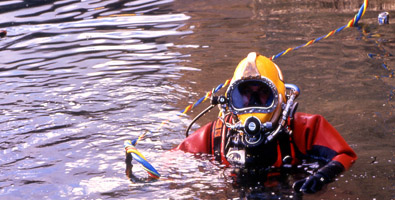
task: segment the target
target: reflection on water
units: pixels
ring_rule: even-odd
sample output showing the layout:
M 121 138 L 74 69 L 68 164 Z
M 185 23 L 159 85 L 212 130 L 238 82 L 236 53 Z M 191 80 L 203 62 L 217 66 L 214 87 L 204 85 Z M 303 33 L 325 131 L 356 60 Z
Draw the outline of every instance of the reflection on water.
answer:
M 179 111 L 231 76 L 237 63 L 252 50 L 270 56 L 290 47 L 295 47 L 345 24 L 352 18 L 362 2 L 357 0 L 345 1 L 197 1 L 145 0 L 129 1 L 107 0 L 90 1 L 64 0 L 30 1 L 15 0 L 0 2 L 0 30 L 7 30 L 7 36 L 0 39 L 0 151 L 0 199 L 58 199 L 105 198 L 116 199 L 157 198 L 190 199 L 222 199 L 243 197 L 298 199 L 289 187 L 293 177 L 277 180 L 280 185 L 249 187 L 236 187 L 230 177 L 231 171 L 212 161 L 209 155 L 195 156 L 178 152 L 167 152 L 183 139 L 187 124 L 205 105 L 183 118 L 177 117 Z M 385 10 L 394 16 L 395 4 L 390 1 L 371 1 L 359 29 L 349 29 L 315 45 L 291 53 L 275 61 L 283 70 L 287 82 L 298 84 L 303 91 L 299 99 L 300 111 L 324 115 L 342 134 L 358 154 L 359 160 L 350 171 L 341 176 L 338 181 L 329 185 L 325 193 L 303 197 L 314 199 L 353 198 L 392 199 L 394 118 L 393 114 L 394 78 L 394 24 L 377 26 L 377 14 Z M 137 146 L 163 176 L 163 180 L 150 183 L 129 183 L 124 174 L 123 140 L 135 138 L 145 130 L 153 132 Z M 201 125 L 216 118 L 216 111 L 211 111 L 203 120 L 197 121 Z M 138 177 L 146 177 L 145 171 L 136 164 L 133 170 Z M 163 120 L 170 120 L 163 129 L 157 130 Z

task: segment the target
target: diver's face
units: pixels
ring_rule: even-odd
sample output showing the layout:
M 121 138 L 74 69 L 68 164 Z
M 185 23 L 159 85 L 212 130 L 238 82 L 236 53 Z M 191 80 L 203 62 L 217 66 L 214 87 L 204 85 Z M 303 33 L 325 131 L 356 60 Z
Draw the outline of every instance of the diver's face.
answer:
M 267 91 L 267 89 L 261 86 L 251 85 L 250 85 L 246 87 L 242 93 L 243 103 L 244 106 L 255 106 L 266 105 L 267 101 L 269 97 L 269 91 Z

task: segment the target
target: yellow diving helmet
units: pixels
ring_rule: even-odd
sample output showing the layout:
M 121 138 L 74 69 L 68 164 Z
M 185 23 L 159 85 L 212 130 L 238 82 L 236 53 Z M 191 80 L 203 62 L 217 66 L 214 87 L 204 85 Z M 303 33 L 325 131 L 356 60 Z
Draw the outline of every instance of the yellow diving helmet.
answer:
M 252 117 L 258 119 L 261 123 L 270 122 L 274 125 L 278 122 L 282 110 L 281 106 L 286 100 L 285 94 L 286 90 L 282 73 L 278 66 L 266 57 L 253 52 L 250 52 L 247 57 L 240 62 L 235 70 L 232 80 L 226 92 L 226 98 L 228 98 L 228 107 L 229 111 L 236 115 L 243 125 L 246 120 Z

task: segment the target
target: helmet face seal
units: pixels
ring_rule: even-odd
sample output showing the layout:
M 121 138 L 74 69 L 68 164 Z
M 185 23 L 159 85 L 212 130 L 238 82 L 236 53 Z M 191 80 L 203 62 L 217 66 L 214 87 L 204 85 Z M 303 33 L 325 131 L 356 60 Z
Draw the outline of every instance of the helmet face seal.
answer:
M 229 88 L 226 95 L 229 100 L 229 111 L 235 114 L 260 113 L 271 113 L 277 108 L 278 102 L 278 93 L 276 87 L 271 80 L 265 77 L 255 77 L 257 78 L 242 79 L 235 81 Z

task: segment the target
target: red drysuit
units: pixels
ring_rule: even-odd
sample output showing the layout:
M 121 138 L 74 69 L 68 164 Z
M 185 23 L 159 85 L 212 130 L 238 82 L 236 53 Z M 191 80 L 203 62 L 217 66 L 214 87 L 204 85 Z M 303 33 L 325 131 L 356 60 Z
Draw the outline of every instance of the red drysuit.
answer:
M 296 113 L 290 127 L 292 127 L 292 134 L 289 138 L 290 151 L 289 155 L 293 158 L 290 164 L 295 165 L 299 164 L 300 160 L 307 157 L 325 161 L 325 162 L 336 161 L 340 162 L 346 170 L 350 168 L 357 158 L 356 154 L 349 146 L 335 128 L 330 124 L 321 116 L 302 113 Z M 215 149 L 217 148 L 223 163 L 228 165 L 228 163 L 225 157 L 226 153 L 224 150 L 225 137 L 228 130 L 223 124 L 221 120 L 216 120 L 202 127 L 183 141 L 176 149 L 192 153 L 202 153 L 215 154 Z M 277 158 L 271 166 L 280 167 L 283 165 L 283 155 L 281 155 L 281 147 L 284 143 L 277 142 Z M 216 138 L 220 138 L 219 142 L 215 142 Z

